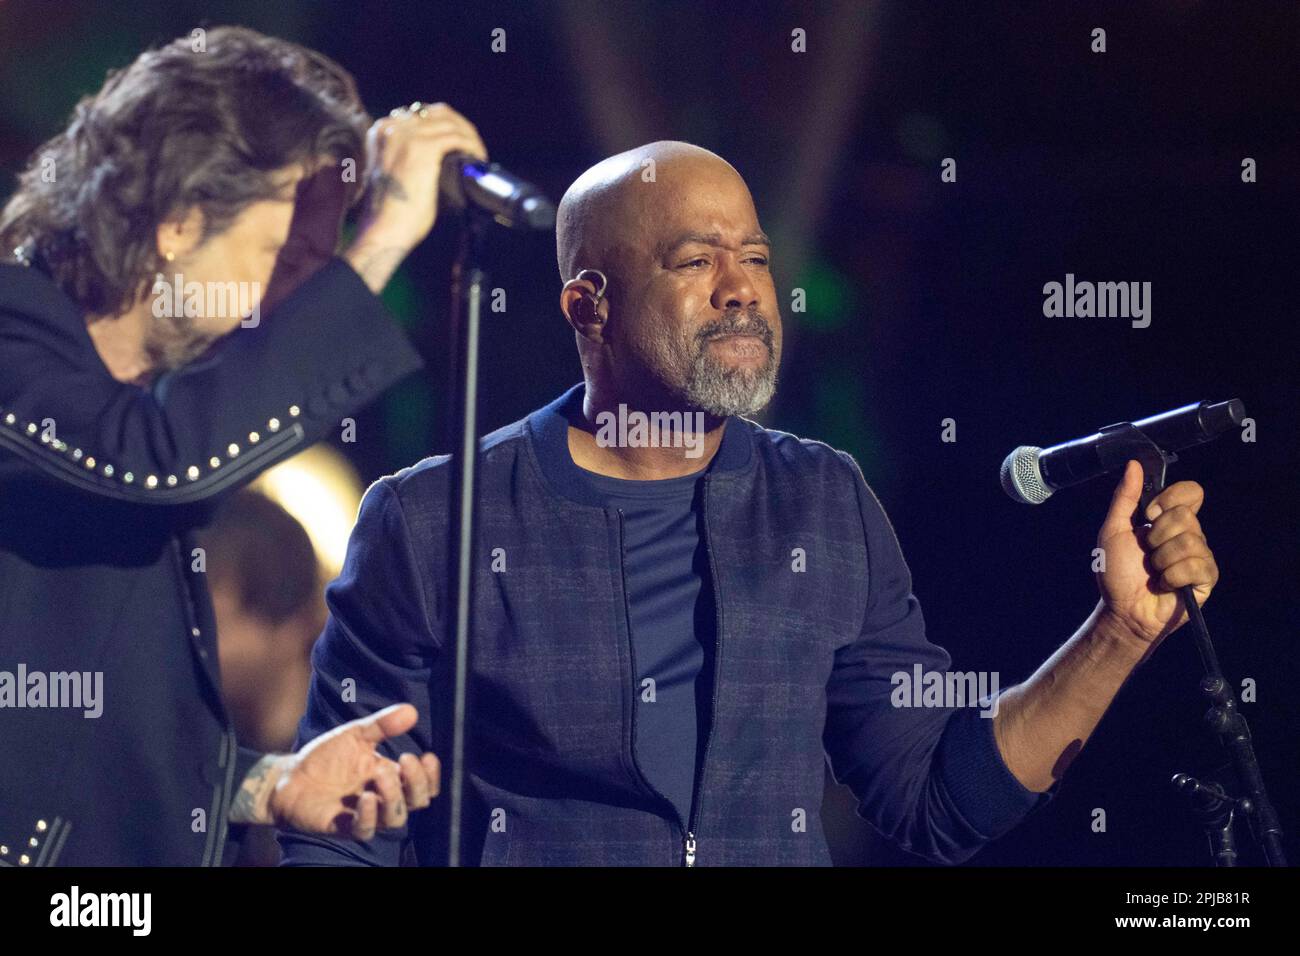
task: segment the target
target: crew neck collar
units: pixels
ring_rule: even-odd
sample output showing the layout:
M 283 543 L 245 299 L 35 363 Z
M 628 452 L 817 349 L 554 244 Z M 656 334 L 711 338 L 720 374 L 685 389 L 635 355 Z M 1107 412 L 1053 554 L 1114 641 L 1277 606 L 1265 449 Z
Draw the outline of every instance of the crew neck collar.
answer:
M 558 493 L 581 504 L 602 507 L 606 501 L 587 479 L 588 474 L 574 462 L 568 447 L 568 428 L 571 422 L 582 419 L 582 407 L 585 396 L 585 382 L 579 381 L 547 405 L 531 413 L 526 420 L 528 433 L 544 476 Z M 752 437 L 748 422 L 737 416 L 728 416 L 725 421 L 722 441 L 713 460 L 701 474 L 724 474 L 738 472 L 748 465 L 752 457 Z

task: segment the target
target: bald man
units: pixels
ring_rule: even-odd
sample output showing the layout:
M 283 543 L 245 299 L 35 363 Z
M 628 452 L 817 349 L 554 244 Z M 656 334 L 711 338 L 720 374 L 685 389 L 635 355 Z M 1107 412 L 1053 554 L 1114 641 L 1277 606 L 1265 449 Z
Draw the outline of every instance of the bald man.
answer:
M 888 519 L 850 454 L 745 419 L 771 401 L 781 356 L 781 321 L 765 237 L 744 180 L 724 159 L 690 144 L 661 141 L 611 157 L 581 175 L 562 199 L 557 225 L 562 311 L 574 331 L 584 378 L 546 406 L 484 438 L 466 769 L 464 860 L 482 865 L 829 865 L 820 818 L 826 762 L 858 800 L 858 813 L 902 848 L 942 864 L 963 862 L 1045 802 L 1132 668 L 1187 618 L 1172 588 L 1192 583 L 1202 603 L 1219 575 L 1195 517 L 1203 496 L 1195 482 L 1178 482 L 1160 494 L 1141 543 L 1130 526 L 1142 478 L 1131 461 L 1098 535 L 1108 557 L 1098 604 L 1077 631 L 1028 681 L 1008 690 L 952 680 L 949 654 L 928 640 L 908 569 Z M 383 745 L 390 757 L 433 749 L 447 730 L 432 723 L 449 691 L 439 667 L 450 600 L 444 585 L 451 456 L 430 458 L 373 484 L 363 501 L 343 572 L 329 589 L 330 620 L 314 651 L 312 686 L 301 741 L 396 702 L 412 701 L 422 717 L 410 732 Z M 282 833 L 289 865 L 396 865 L 409 848 L 418 864 L 441 863 L 447 848 L 428 810 L 366 842 Z

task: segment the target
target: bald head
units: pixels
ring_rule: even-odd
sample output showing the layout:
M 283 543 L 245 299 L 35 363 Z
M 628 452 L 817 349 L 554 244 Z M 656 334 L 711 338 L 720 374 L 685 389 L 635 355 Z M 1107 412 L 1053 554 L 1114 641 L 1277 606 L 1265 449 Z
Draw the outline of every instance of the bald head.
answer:
M 681 141 L 658 141 L 611 156 L 582 173 L 565 193 L 559 204 L 556 227 L 558 264 L 562 280 L 567 282 L 582 268 L 598 268 L 606 272 L 618 269 L 618 263 L 645 232 L 646 222 L 663 221 L 670 207 L 681 204 L 683 193 L 691 188 L 712 189 L 720 179 L 743 192 L 752 210 L 752 200 L 741 176 L 726 160 L 709 150 Z
M 720 416 L 749 413 L 762 407 L 773 393 L 781 343 L 780 316 L 768 261 L 769 247 L 745 181 L 731 165 L 712 152 L 686 143 L 664 140 L 618 154 L 584 172 L 565 193 L 557 213 L 557 261 L 564 281 L 560 305 L 573 330 L 589 389 L 598 404 L 626 400 L 635 407 L 696 409 Z M 604 289 L 590 276 L 576 277 L 587 268 L 601 271 L 609 281 Z

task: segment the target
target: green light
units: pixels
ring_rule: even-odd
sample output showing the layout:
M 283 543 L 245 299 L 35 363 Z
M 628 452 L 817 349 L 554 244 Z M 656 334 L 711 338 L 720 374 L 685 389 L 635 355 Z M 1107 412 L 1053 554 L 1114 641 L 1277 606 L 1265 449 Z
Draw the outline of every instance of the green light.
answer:
M 814 260 L 809 265 L 794 287 L 804 290 L 804 313 L 795 313 L 801 329 L 823 332 L 834 331 L 844 326 L 848 318 L 852 298 L 851 285 L 844 275 L 826 262 Z
M 411 329 L 417 324 L 416 294 L 414 285 L 406 271 L 399 268 L 389 280 L 381 294 L 381 298 L 384 304 L 404 328 Z
M 815 425 L 813 432 L 817 438 L 836 448 L 847 451 L 857 459 L 864 471 L 868 470 L 868 462 L 878 454 L 880 442 L 865 416 L 866 405 L 861 375 L 848 369 L 829 369 L 818 376 L 814 391 Z
M 428 456 L 434 421 L 434 407 L 432 391 L 426 377 L 417 374 L 404 379 L 385 392 L 383 398 L 385 442 L 389 460 L 409 464 Z

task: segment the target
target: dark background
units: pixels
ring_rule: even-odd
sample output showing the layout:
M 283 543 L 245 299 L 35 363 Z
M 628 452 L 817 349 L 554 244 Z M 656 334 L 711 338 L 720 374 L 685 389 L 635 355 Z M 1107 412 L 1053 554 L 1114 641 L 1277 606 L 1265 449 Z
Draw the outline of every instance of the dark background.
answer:
M 1062 493 L 1036 510 L 1011 503 L 997 483 L 999 462 L 1017 444 L 1047 445 L 1198 400 L 1240 397 L 1258 426 L 1255 444 L 1229 436 L 1185 454 L 1168 479 L 1197 479 L 1208 491 L 1202 521 L 1223 573 L 1206 615 L 1227 676 L 1257 681 L 1258 703 L 1242 705 L 1294 859 L 1298 858 L 1297 564 L 1296 441 L 1297 120 L 1300 5 L 1293 3 L 646 3 L 462 4 L 375 2 L 6 3 L 0 8 L 0 199 L 34 147 L 64 126 L 74 103 L 144 49 L 204 26 L 239 23 L 320 49 L 350 69 L 372 114 L 415 100 L 446 100 L 476 123 L 494 159 L 558 196 L 582 170 L 606 155 L 657 139 L 685 139 L 721 153 L 748 179 L 772 249 L 787 335 L 779 393 L 760 421 L 852 451 L 889 514 L 905 551 L 933 640 L 950 650 L 956 668 L 998 670 L 1004 688 L 1026 677 L 1083 621 L 1097 599 L 1089 555 L 1114 482 L 1107 480 Z M 1224 754 L 1200 724 L 1199 662 L 1186 627 L 1128 682 L 1065 779 L 1059 797 L 971 864 L 1202 865 L 1205 840 L 1167 783 L 1174 770 L 1211 774 Z M 571 332 L 560 317 L 553 236 L 494 238 L 492 284 L 507 289 L 508 311 L 485 314 L 483 419 L 487 430 L 517 419 L 581 378 Z M 444 221 L 384 293 L 430 361 L 430 374 L 404 382 L 358 420 L 358 443 L 341 446 L 368 480 L 446 448 L 447 280 L 454 230 Z M 1070 272 L 1080 280 L 1152 282 L 1152 325 L 1139 330 L 1123 318 L 1044 318 L 1042 285 Z M 914 864 L 852 817 L 847 790 L 828 792 L 827 831 L 838 862 Z M 957 159 L 958 182 L 940 182 L 941 158 Z M 808 53 L 791 53 L 791 29 L 806 29 Z M 1090 52 L 1092 28 L 1107 30 L 1107 53 Z M 807 312 L 788 311 L 794 287 L 807 290 Z M 1258 182 L 1241 182 L 1242 158 L 1257 160 Z M 493 28 L 506 29 L 507 53 L 490 52 Z M 940 441 L 942 419 L 956 419 L 957 442 Z M 1095 807 L 1107 811 L 1107 832 L 1090 830 Z M 1246 862 L 1258 862 L 1252 841 L 1240 832 Z

